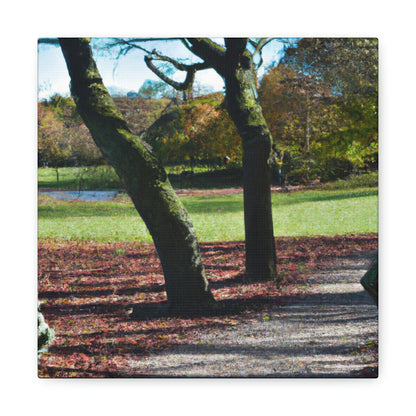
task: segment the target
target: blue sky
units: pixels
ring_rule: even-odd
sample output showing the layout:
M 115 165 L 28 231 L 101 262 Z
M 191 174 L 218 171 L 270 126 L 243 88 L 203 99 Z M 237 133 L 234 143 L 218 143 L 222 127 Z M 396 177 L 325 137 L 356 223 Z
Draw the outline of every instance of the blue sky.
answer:
M 99 53 L 93 48 L 98 68 L 107 87 L 114 87 L 126 91 L 138 91 L 141 86 L 146 79 L 159 80 L 146 66 L 143 59 L 145 53 L 141 51 L 132 51 L 116 60 L 111 54 Z M 62 95 L 69 95 L 69 78 L 63 56 L 59 47 L 43 44 L 38 47 L 38 99 L 48 98 L 55 93 Z M 192 58 L 191 54 L 178 42 L 168 41 L 170 42 L 157 42 L 147 43 L 143 46 L 149 49 L 155 48 L 168 56 L 179 58 Z M 215 91 L 221 91 L 223 87 L 223 82 L 220 76 L 213 70 L 206 70 L 197 72 L 196 81 L 203 85 L 209 86 Z M 260 77 L 270 63 L 279 59 L 283 44 L 278 40 L 274 40 L 264 48 L 263 55 L 264 62 L 259 71 Z M 184 74 L 177 73 L 174 78 L 179 80 L 184 78 Z

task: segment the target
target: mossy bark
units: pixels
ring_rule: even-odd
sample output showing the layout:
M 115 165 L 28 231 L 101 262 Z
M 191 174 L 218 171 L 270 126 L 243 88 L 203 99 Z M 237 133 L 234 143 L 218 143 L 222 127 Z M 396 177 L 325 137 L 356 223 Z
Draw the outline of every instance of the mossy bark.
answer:
M 250 54 L 246 51 L 228 59 L 235 60 L 228 63 L 227 68 L 224 72 L 224 77 L 226 88 L 226 101 L 228 111 L 237 128 L 242 139 L 243 149 L 243 166 L 245 235 L 246 249 L 246 275 L 249 280 L 264 280 L 277 279 L 275 243 L 274 239 L 271 203 L 271 168 L 269 162 L 271 154 L 272 137 L 265 120 L 257 97 L 256 76 Z
M 147 226 L 155 244 L 163 269 L 169 309 L 175 312 L 190 312 L 213 306 L 214 300 L 209 288 L 200 254 L 200 248 L 189 216 L 170 184 L 165 171 L 152 154 L 148 145 L 137 136 L 133 135 L 103 84 L 101 77 L 94 61 L 88 39 L 62 38 L 60 43 L 67 65 L 71 80 L 71 92 L 79 113 L 90 131 L 95 142 L 107 160 L 115 169 L 118 175 L 123 179 L 128 192 L 137 210 Z

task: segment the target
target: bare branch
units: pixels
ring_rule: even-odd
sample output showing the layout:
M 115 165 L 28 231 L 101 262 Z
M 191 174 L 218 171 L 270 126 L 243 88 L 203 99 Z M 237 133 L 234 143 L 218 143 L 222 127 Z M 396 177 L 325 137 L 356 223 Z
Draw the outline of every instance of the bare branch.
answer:
M 153 72 L 163 81 L 177 90 L 181 91 L 185 91 L 189 89 L 192 85 L 194 81 L 196 71 L 199 69 L 204 69 L 207 67 L 205 64 L 185 65 L 180 63 L 176 61 L 171 58 L 157 54 L 154 50 L 153 54 L 145 56 L 145 62 L 149 69 Z M 160 70 L 153 64 L 152 60 L 159 60 L 168 62 L 175 66 L 178 70 L 186 71 L 187 73 L 185 80 L 181 83 L 174 80 L 170 78 Z
M 184 64 L 180 62 L 179 61 L 169 57 L 161 54 L 155 50 L 153 50 L 149 55 L 151 56 L 152 60 L 156 60 L 163 61 L 167 62 L 171 64 L 177 69 L 183 71 L 188 71 L 189 69 L 200 70 L 206 69 L 210 67 L 207 63 L 198 63 L 190 65 Z
M 224 74 L 225 56 L 226 50 L 221 46 L 211 40 L 207 38 L 187 38 L 187 41 L 192 45 L 190 49 L 191 52 L 198 56 L 211 67 L 217 70 L 220 74 Z
M 260 52 L 261 53 L 263 48 L 269 43 L 275 39 L 273 38 L 263 38 L 258 41 L 260 42 L 254 43 L 253 41 L 253 47 L 255 44 L 255 49 L 253 53 L 253 57 L 256 53 Z
M 255 66 L 258 68 L 263 64 L 263 60 L 262 51 L 265 46 L 269 43 L 275 39 L 273 38 L 263 38 L 256 42 L 250 38 L 249 42 L 254 48 L 253 57 L 258 53 L 260 57 L 259 63 Z
M 148 54 L 151 54 L 151 51 L 135 43 L 132 43 L 135 41 L 119 38 L 114 38 L 113 42 L 106 45 L 107 48 L 111 48 L 116 46 L 120 46 L 120 50 L 118 55 L 117 58 L 118 58 L 122 55 L 126 55 L 130 50 L 134 49 L 138 49 Z
M 51 45 L 60 47 L 59 46 L 59 42 L 58 38 L 39 38 L 38 41 L 38 45 L 43 44 Z
M 182 44 L 190 51 L 192 52 L 192 47 L 186 38 L 182 38 L 184 39 L 181 39 Z
M 179 61 L 168 56 L 163 55 L 154 49 L 150 50 L 140 45 L 139 43 L 153 41 L 160 41 L 179 40 L 188 50 L 192 51 L 192 48 L 189 42 L 183 38 L 113 38 L 111 42 L 106 44 L 106 48 L 110 48 L 119 47 L 120 49 L 117 56 L 117 60 L 120 56 L 125 55 L 133 49 L 137 49 L 146 53 L 145 60 L 146 66 L 163 81 L 177 90 L 182 91 L 188 90 L 192 85 L 194 81 L 196 71 L 206 69 L 212 66 L 207 62 L 198 63 L 190 65 L 179 62 Z M 172 79 L 168 76 L 153 63 L 153 61 L 161 61 L 169 63 L 178 70 L 186 72 L 186 79 L 182 82 L 178 82 Z
M 128 38 L 124 39 L 125 41 L 130 42 L 143 42 L 162 41 L 181 40 L 183 39 L 181 38 L 173 38 L 166 37 L 168 38 Z M 117 39 L 121 39 L 119 38 L 114 38 Z

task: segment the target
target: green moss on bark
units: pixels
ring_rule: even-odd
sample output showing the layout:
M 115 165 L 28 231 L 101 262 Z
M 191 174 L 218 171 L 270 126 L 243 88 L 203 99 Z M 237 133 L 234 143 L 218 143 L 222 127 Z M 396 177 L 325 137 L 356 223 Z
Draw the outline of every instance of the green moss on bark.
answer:
M 71 92 L 80 114 L 91 133 L 93 138 L 105 157 L 113 166 L 126 185 L 127 190 L 137 210 L 143 219 L 153 239 L 163 267 L 169 306 L 173 310 L 186 310 L 209 307 L 214 301 L 209 288 L 201 258 L 198 241 L 189 216 L 170 184 L 165 171 L 152 154 L 147 144 L 137 136 L 132 134 L 102 82 L 99 72 L 95 65 L 88 42 L 82 39 L 61 39 L 60 43 L 66 60 L 71 79 Z
M 249 280 L 264 280 L 277 279 L 275 246 L 273 231 L 270 185 L 271 172 L 268 162 L 271 151 L 272 138 L 257 98 L 256 77 L 251 59 L 243 54 L 243 60 L 236 64 L 234 68 L 231 67 L 225 77 L 227 109 L 237 128 L 243 142 L 243 167 L 245 232 L 246 248 L 246 275 Z

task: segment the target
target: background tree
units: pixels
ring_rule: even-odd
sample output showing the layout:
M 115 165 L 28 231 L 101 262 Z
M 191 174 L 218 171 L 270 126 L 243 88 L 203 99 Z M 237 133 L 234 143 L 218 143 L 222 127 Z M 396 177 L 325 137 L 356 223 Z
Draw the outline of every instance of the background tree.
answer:
M 190 218 L 170 184 L 165 171 L 149 150 L 148 145 L 132 133 L 104 86 L 101 77 L 94 61 L 88 39 L 70 39 L 66 38 L 59 41 L 66 61 L 71 81 L 71 92 L 80 115 L 89 129 L 94 140 L 101 150 L 104 156 L 124 181 L 128 192 L 137 210 L 143 219 L 154 241 L 164 272 L 166 293 L 168 298 L 168 306 L 171 312 L 188 312 L 211 307 L 214 301 L 210 291 L 201 259 L 199 245 Z
M 106 162 L 97 146 L 95 145 L 89 132 L 76 110 L 75 104 L 71 98 L 55 95 L 49 100 L 38 103 L 38 162 L 39 166 L 46 166 L 54 167 L 57 171 L 57 181 L 59 181 L 58 167 L 65 166 L 83 166 L 100 165 Z
M 145 98 L 151 98 L 174 97 L 176 94 L 175 90 L 162 81 L 154 81 L 149 79 L 145 80 L 138 92 L 138 95 Z
M 271 68 L 261 81 L 260 96 L 265 108 L 271 108 L 272 101 L 278 104 L 276 113 L 265 113 L 273 132 L 281 140 L 281 144 L 292 158 L 299 159 L 297 165 L 302 167 L 308 159 L 313 161 L 315 173 L 325 180 L 332 179 L 349 173 L 354 169 L 363 168 L 367 164 L 377 158 L 378 146 L 378 95 L 377 74 L 378 56 L 376 39 L 324 38 L 326 39 L 301 39 L 296 46 L 287 48 L 279 65 Z M 304 168 L 300 175 L 308 179 Z M 296 172 L 291 171 L 292 178 L 296 178 Z
M 66 134 L 66 129 L 52 109 L 46 107 L 40 103 L 38 105 L 38 161 L 39 165 L 48 165 L 56 169 L 57 182 L 59 182 L 59 171 L 58 169 L 71 154 L 71 149 L 70 142 Z
M 235 127 L 223 105 L 224 96 L 220 93 L 212 93 L 181 104 L 172 106 L 146 130 L 144 136 L 161 162 L 165 165 L 190 165 L 191 169 L 198 164 L 217 166 L 227 156 L 236 164 L 241 163 L 241 140 Z

